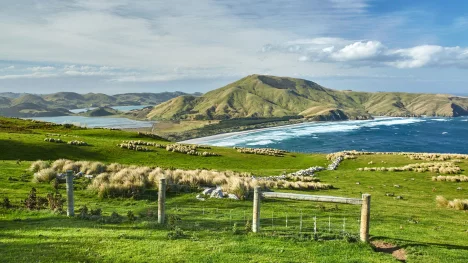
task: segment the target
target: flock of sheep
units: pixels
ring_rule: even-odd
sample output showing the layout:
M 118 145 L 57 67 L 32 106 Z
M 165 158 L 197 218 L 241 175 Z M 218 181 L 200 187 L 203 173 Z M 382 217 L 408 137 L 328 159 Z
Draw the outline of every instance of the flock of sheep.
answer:
M 263 155 L 273 156 L 280 157 L 284 157 L 285 153 L 287 153 L 287 151 L 275 149 L 267 148 L 252 148 L 236 147 L 232 147 L 235 149 L 240 153 L 252 154 Z
M 210 149 L 210 147 L 204 146 L 193 145 L 177 144 L 170 144 L 172 145 L 167 145 L 166 148 L 167 151 L 183 153 L 185 154 L 199 156 L 207 157 L 212 156 L 220 156 L 219 154 L 211 152 L 204 151 L 202 152 L 198 152 L 197 149 Z
M 423 163 L 409 164 L 404 166 L 398 167 L 366 167 L 356 169 L 359 171 L 386 171 L 395 172 L 410 171 L 422 173 L 427 171 L 436 173 L 445 174 L 457 174 L 461 172 L 461 169 L 452 162 L 429 162 L 427 163 Z

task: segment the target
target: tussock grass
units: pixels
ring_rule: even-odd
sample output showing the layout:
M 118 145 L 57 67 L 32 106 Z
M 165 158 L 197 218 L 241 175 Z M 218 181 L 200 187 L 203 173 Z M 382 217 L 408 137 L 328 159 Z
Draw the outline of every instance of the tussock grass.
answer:
M 468 176 L 463 175 L 449 176 L 444 176 L 438 175 L 440 176 L 434 176 L 432 177 L 432 181 L 439 181 L 456 182 L 468 182 Z
M 56 178 L 57 174 L 57 173 L 54 169 L 50 168 L 46 168 L 41 170 L 40 170 L 34 174 L 33 178 L 33 182 L 37 183 L 44 182 L 49 182 Z
M 128 166 L 116 163 L 108 165 L 99 162 L 81 161 L 74 161 L 59 159 L 52 164 L 52 168 L 43 169 L 38 172 L 43 179 L 38 181 L 47 181 L 47 174 L 62 172 L 69 170 L 86 174 L 92 174 L 97 175 L 89 186 L 89 189 L 97 192 L 100 197 L 134 196 L 138 195 L 147 189 L 157 189 L 161 178 L 166 178 L 170 190 L 192 189 L 204 186 L 220 186 L 225 192 L 234 194 L 238 197 L 242 199 L 246 198 L 256 185 L 266 189 L 293 189 L 298 190 L 303 189 L 316 190 L 333 188 L 331 185 L 318 182 L 314 179 L 306 177 L 285 177 L 284 179 L 272 180 L 263 180 L 254 178 L 250 173 L 239 173 L 231 171 L 220 171 L 199 169 L 193 170 L 152 168 L 144 166 Z
M 461 199 L 447 200 L 445 197 L 441 196 L 437 196 L 436 198 L 436 202 L 437 206 L 442 207 L 446 207 L 458 210 L 468 210 L 468 199 Z
M 28 170 L 34 173 L 38 172 L 39 171 L 50 167 L 50 163 L 46 161 L 40 160 L 36 160 L 38 161 L 33 162 Z

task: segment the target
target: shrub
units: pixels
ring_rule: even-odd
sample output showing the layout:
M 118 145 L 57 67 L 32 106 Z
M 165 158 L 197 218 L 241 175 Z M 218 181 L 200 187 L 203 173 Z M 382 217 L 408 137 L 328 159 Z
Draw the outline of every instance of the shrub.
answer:
M 66 199 L 62 197 L 62 195 L 58 193 L 52 194 L 53 193 L 49 193 L 47 196 L 49 207 L 50 210 L 55 212 L 62 213 L 63 211 L 63 204 L 65 203 Z

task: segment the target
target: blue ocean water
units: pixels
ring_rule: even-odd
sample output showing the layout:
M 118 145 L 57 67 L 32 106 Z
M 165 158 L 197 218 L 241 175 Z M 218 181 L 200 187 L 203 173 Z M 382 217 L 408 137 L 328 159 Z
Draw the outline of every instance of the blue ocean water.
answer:
M 236 133 L 207 137 L 193 140 L 190 142 L 218 146 L 237 146 L 259 148 L 275 148 L 298 152 L 319 152 L 326 153 L 344 150 L 385 151 L 427 152 L 448 153 L 463 153 L 468 154 L 468 118 L 464 117 L 458 118 L 388 118 L 384 117 L 373 120 L 312 123 L 304 123 L 295 125 L 250 131 L 243 133 Z

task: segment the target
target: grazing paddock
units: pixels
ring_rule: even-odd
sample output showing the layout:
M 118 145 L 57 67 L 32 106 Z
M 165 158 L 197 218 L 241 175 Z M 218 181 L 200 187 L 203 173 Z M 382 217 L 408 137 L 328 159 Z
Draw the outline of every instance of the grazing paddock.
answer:
M 83 129 L 16 120 L 2 122 L 0 118 L 0 232 L 0 251 L 2 262 L 251 262 L 396 262 L 390 254 L 376 252 L 371 244 L 357 242 L 361 217 L 357 206 L 267 198 L 262 201 L 260 223 L 261 233 L 251 234 L 253 201 L 250 194 L 243 200 L 208 198 L 197 198 L 201 190 L 196 187 L 187 191 L 167 191 L 165 225 L 159 225 L 157 219 L 158 186 L 153 182 L 162 176 L 155 176 L 152 184 L 149 175 L 157 169 L 178 183 L 182 181 L 188 185 L 210 173 L 217 173 L 230 178 L 253 181 L 251 174 L 260 183 L 277 183 L 279 179 L 293 183 L 295 177 L 281 177 L 307 168 L 327 167 L 330 163 L 325 154 L 288 153 L 283 157 L 239 153 L 231 148 L 213 147 L 209 150 L 222 156 L 206 158 L 171 152 L 156 147 L 150 152 L 124 151 L 115 146 L 123 141 L 144 140 L 168 146 L 167 142 L 127 132 L 98 129 Z M 326 189 L 282 189 L 281 192 L 300 194 L 360 198 L 364 192 L 372 195 L 372 206 L 370 220 L 370 242 L 376 244 L 383 243 L 404 249 L 407 262 L 466 262 L 468 255 L 466 210 L 453 209 L 468 195 L 463 182 L 440 182 L 431 180 L 441 174 L 429 171 L 422 173 L 407 171 L 392 173 L 381 171 L 356 171 L 360 166 L 401 167 L 416 162 L 407 156 L 398 154 L 356 155 L 355 159 L 344 159 L 335 170 L 312 169 L 313 177 L 303 170 L 296 179 L 309 183 L 318 183 L 314 178 L 318 177 L 321 184 L 334 186 Z M 50 203 L 60 206 L 60 196 L 67 199 L 65 182 L 52 178 L 69 169 L 83 173 L 74 179 L 74 217 L 68 217 L 59 209 L 53 212 Z M 140 178 L 145 185 L 139 195 L 99 197 L 93 187 L 96 174 L 109 174 L 97 187 L 115 184 L 126 186 L 138 185 Z M 62 143 L 51 143 L 42 141 L 46 133 L 52 133 L 85 141 L 93 147 L 78 147 Z M 435 206 L 436 196 L 443 196 L 449 205 L 452 200 L 454 208 Z M 465 175 L 468 167 L 468 159 L 457 158 L 456 164 Z M 33 174 L 52 168 L 53 172 L 39 177 Z M 133 170 L 141 170 L 139 176 L 133 176 Z M 38 210 L 34 200 L 43 202 Z M 417 163 L 442 161 L 418 160 Z M 34 186 L 36 196 L 30 195 Z

